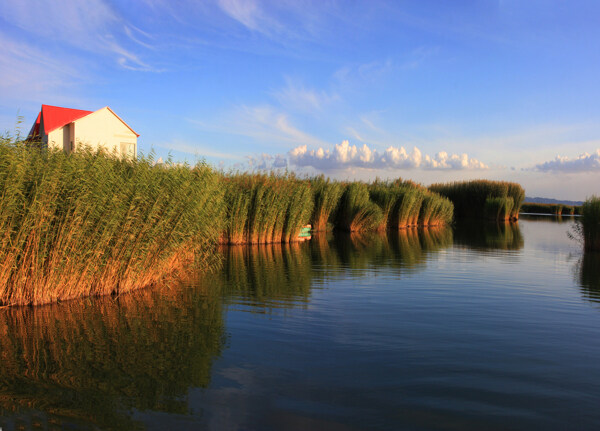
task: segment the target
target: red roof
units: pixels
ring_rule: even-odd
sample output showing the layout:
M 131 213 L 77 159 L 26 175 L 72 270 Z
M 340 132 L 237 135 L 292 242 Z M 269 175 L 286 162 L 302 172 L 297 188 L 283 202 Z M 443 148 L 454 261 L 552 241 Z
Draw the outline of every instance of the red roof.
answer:
M 41 112 L 41 118 L 43 118 L 44 132 L 47 136 L 52 131 L 92 113 L 92 111 L 79 110 L 75 109 L 65 108 L 47 105 L 42 105 Z M 38 120 L 36 122 L 40 121 L 40 116 L 38 116 Z M 36 128 L 39 130 L 39 124 Z
M 38 114 L 37 118 L 30 131 L 28 137 L 30 138 L 34 137 L 39 136 L 40 123 L 41 119 L 41 110 Z
M 40 136 L 40 126 L 43 119 L 44 126 L 44 134 L 47 135 L 54 130 L 64 126 L 93 113 L 93 111 L 89 111 L 58 107 L 49 105 L 42 105 L 41 111 L 38 115 L 36 120 L 29 133 L 29 137 Z M 138 137 L 140 136 L 126 123 L 116 114 L 111 109 L 106 107 L 109 111 L 127 127 Z

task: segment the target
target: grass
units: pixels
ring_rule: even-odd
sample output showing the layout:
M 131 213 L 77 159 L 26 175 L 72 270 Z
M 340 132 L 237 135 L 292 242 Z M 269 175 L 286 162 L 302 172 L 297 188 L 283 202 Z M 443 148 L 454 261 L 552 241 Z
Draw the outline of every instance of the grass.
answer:
M 517 220 L 521 206 L 525 197 L 525 191 L 519 184 L 515 183 L 499 181 L 479 180 L 447 183 L 440 183 L 431 185 L 428 189 L 446 197 L 453 202 L 455 209 L 455 217 L 460 218 L 472 217 L 483 218 L 488 218 L 495 214 L 497 220 Z M 499 198 L 505 199 L 504 201 L 496 200 Z M 510 199 L 512 199 L 512 207 L 510 204 Z

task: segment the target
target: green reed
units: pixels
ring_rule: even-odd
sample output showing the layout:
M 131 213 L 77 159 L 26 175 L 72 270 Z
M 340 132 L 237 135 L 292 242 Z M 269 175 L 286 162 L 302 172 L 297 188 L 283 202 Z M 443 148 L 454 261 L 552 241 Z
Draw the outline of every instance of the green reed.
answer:
M 348 185 L 341 199 L 337 223 L 336 227 L 343 230 L 351 232 L 370 230 L 379 228 L 383 215 L 379 206 L 370 200 L 369 191 L 367 184 L 360 182 L 353 182 Z
M 308 179 L 310 183 L 313 192 L 314 208 L 313 214 L 311 220 L 313 231 L 326 231 L 328 223 L 333 221 L 334 216 L 345 188 L 344 184 L 340 182 L 331 180 L 322 175 Z
M 499 220 L 505 220 L 509 219 L 514 220 L 518 219 L 518 215 L 525 196 L 525 192 L 519 184 L 515 183 L 500 181 L 478 180 L 460 182 L 432 184 L 429 188 L 430 190 L 448 198 L 454 204 L 455 210 L 455 216 L 460 218 L 469 217 L 487 218 L 492 209 L 497 210 Z M 506 199 L 501 206 L 500 201 L 494 201 L 495 198 L 502 198 Z M 509 208 L 510 199 L 512 199 L 512 207 Z
M 521 211 L 526 213 L 543 214 L 548 214 L 559 215 L 566 214 L 571 215 L 575 214 L 576 207 L 570 205 L 560 204 L 531 203 L 524 203 L 521 208 Z
M 82 149 L 76 154 L 66 155 L 61 151 L 44 151 L 27 148 L 19 142 L 3 140 L 0 144 L 0 280 L 0 305 L 48 303 L 77 297 L 116 294 L 157 283 L 196 259 L 198 265 L 213 266 L 214 245 L 221 230 L 222 195 L 218 175 L 205 164 L 200 163 L 193 167 L 170 164 L 154 165 L 152 157 L 142 157 L 134 161 L 120 160 L 104 153 Z
M 369 191 L 370 199 L 380 207 L 382 214 L 377 230 L 383 230 L 390 228 L 395 214 L 397 210 L 398 202 L 402 197 L 403 191 L 399 188 L 386 183 L 376 182 L 369 186 Z
M 584 247 L 586 251 L 600 251 L 600 197 L 593 196 L 585 201 L 582 206 L 582 213 L 581 222 L 583 230 Z
M 239 173 L 223 175 L 223 183 L 227 185 L 225 189 L 225 201 L 227 205 L 225 217 L 225 228 L 221 237 L 222 242 L 232 244 L 259 244 L 296 241 L 301 228 L 308 223 L 313 213 L 313 193 L 308 181 L 300 180 L 289 174 L 282 175 L 258 173 Z
M 485 217 L 491 220 L 500 221 L 504 221 L 509 220 L 514 206 L 514 202 L 512 197 L 490 197 L 486 200 L 484 208 Z
M 382 209 L 382 220 L 379 226 L 379 230 L 387 228 L 396 229 L 419 225 L 424 226 L 430 226 L 451 223 L 453 216 L 453 204 L 447 199 L 420 186 L 413 183 L 387 182 L 377 181 L 370 185 L 370 198 Z

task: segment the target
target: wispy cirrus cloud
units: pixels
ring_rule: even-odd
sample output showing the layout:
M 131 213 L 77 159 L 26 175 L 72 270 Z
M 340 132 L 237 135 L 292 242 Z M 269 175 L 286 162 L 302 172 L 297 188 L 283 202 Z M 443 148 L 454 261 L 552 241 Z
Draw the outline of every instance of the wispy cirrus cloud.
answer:
M 318 146 L 327 145 L 323 140 L 304 131 L 294 125 L 288 114 L 270 105 L 266 104 L 255 106 L 239 106 L 209 121 L 187 120 L 204 130 L 221 132 L 243 136 L 274 146 L 305 143 Z
M 50 100 L 54 103 L 72 103 L 79 104 L 73 90 L 79 88 L 86 80 L 80 69 L 70 66 L 74 63 L 73 58 L 67 57 L 70 61 L 65 61 L 64 57 L 58 57 L 25 42 L 19 41 L 0 32 L 0 80 L 0 92 L 4 103 L 18 102 L 20 107 L 27 107 L 33 103 L 38 107 L 40 100 Z M 86 61 L 80 61 L 79 65 L 85 65 Z
M 337 94 L 305 87 L 305 86 L 289 78 L 286 78 L 286 86 L 272 93 L 275 99 L 279 102 L 283 109 L 312 113 L 316 111 L 320 112 L 327 106 L 336 101 L 341 100 Z
M 544 172 L 556 172 L 575 173 L 596 172 L 600 172 L 600 148 L 591 154 L 587 153 L 584 153 L 574 158 L 570 158 L 566 156 L 557 155 L 555 159 L 553 160 L 538 164 L 535 167 L 536 170 Z
M 274 19 L 269 19 L 263 10 L 259 2 L 254 0 L 218 0 L 218 5 L 224 13 L 250 30 L 268 34 L 270 28 L 274 27 L 279 27 L 279 25 Z
M 28 42 L 30 47 L 53 45 L 56 41 L 81 51 L 104 55 L 112 57 L 118 65 L 126 69 L 141 71 L 160 71 L 141 58 L 139 49 L 148 50 L 152 45 L 152 36 L 132 25 L 115 11 L 108 3 L 102 0 L 91 0 L 84 2 L 74 2 L 67 0 L 58 0 L 51 2 L 39 0 L 22 0 L 18 2 L 7 2 L 0 10 L 0 18 L 26 32 L 31 40 L 38 38 L 38 43 Z M 55 58 L 65 57 L 67 49 L 52 49 Z

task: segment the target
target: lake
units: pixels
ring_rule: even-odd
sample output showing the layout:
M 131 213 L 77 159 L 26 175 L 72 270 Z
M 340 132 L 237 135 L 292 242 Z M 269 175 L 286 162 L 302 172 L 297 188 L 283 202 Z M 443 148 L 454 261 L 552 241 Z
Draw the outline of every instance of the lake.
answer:
M 498 225 L 472 222 L 445 229 L 411 230 L 379 235 L 322 234 L 303 244 L 223 248 L 224 262 L 220 273 L 174 285 L 147 289 L 117 298 L 89 299 L 48 306 L 0 309 L 0 426 L 3 431 L 17 429 L 85 429 L 344 430 L 462 430 L 599 429 L 600 417 L 600 254 L 584 254 L 581 245 L 567 237 L 574 219 L 525 215 L 518 224 Z

